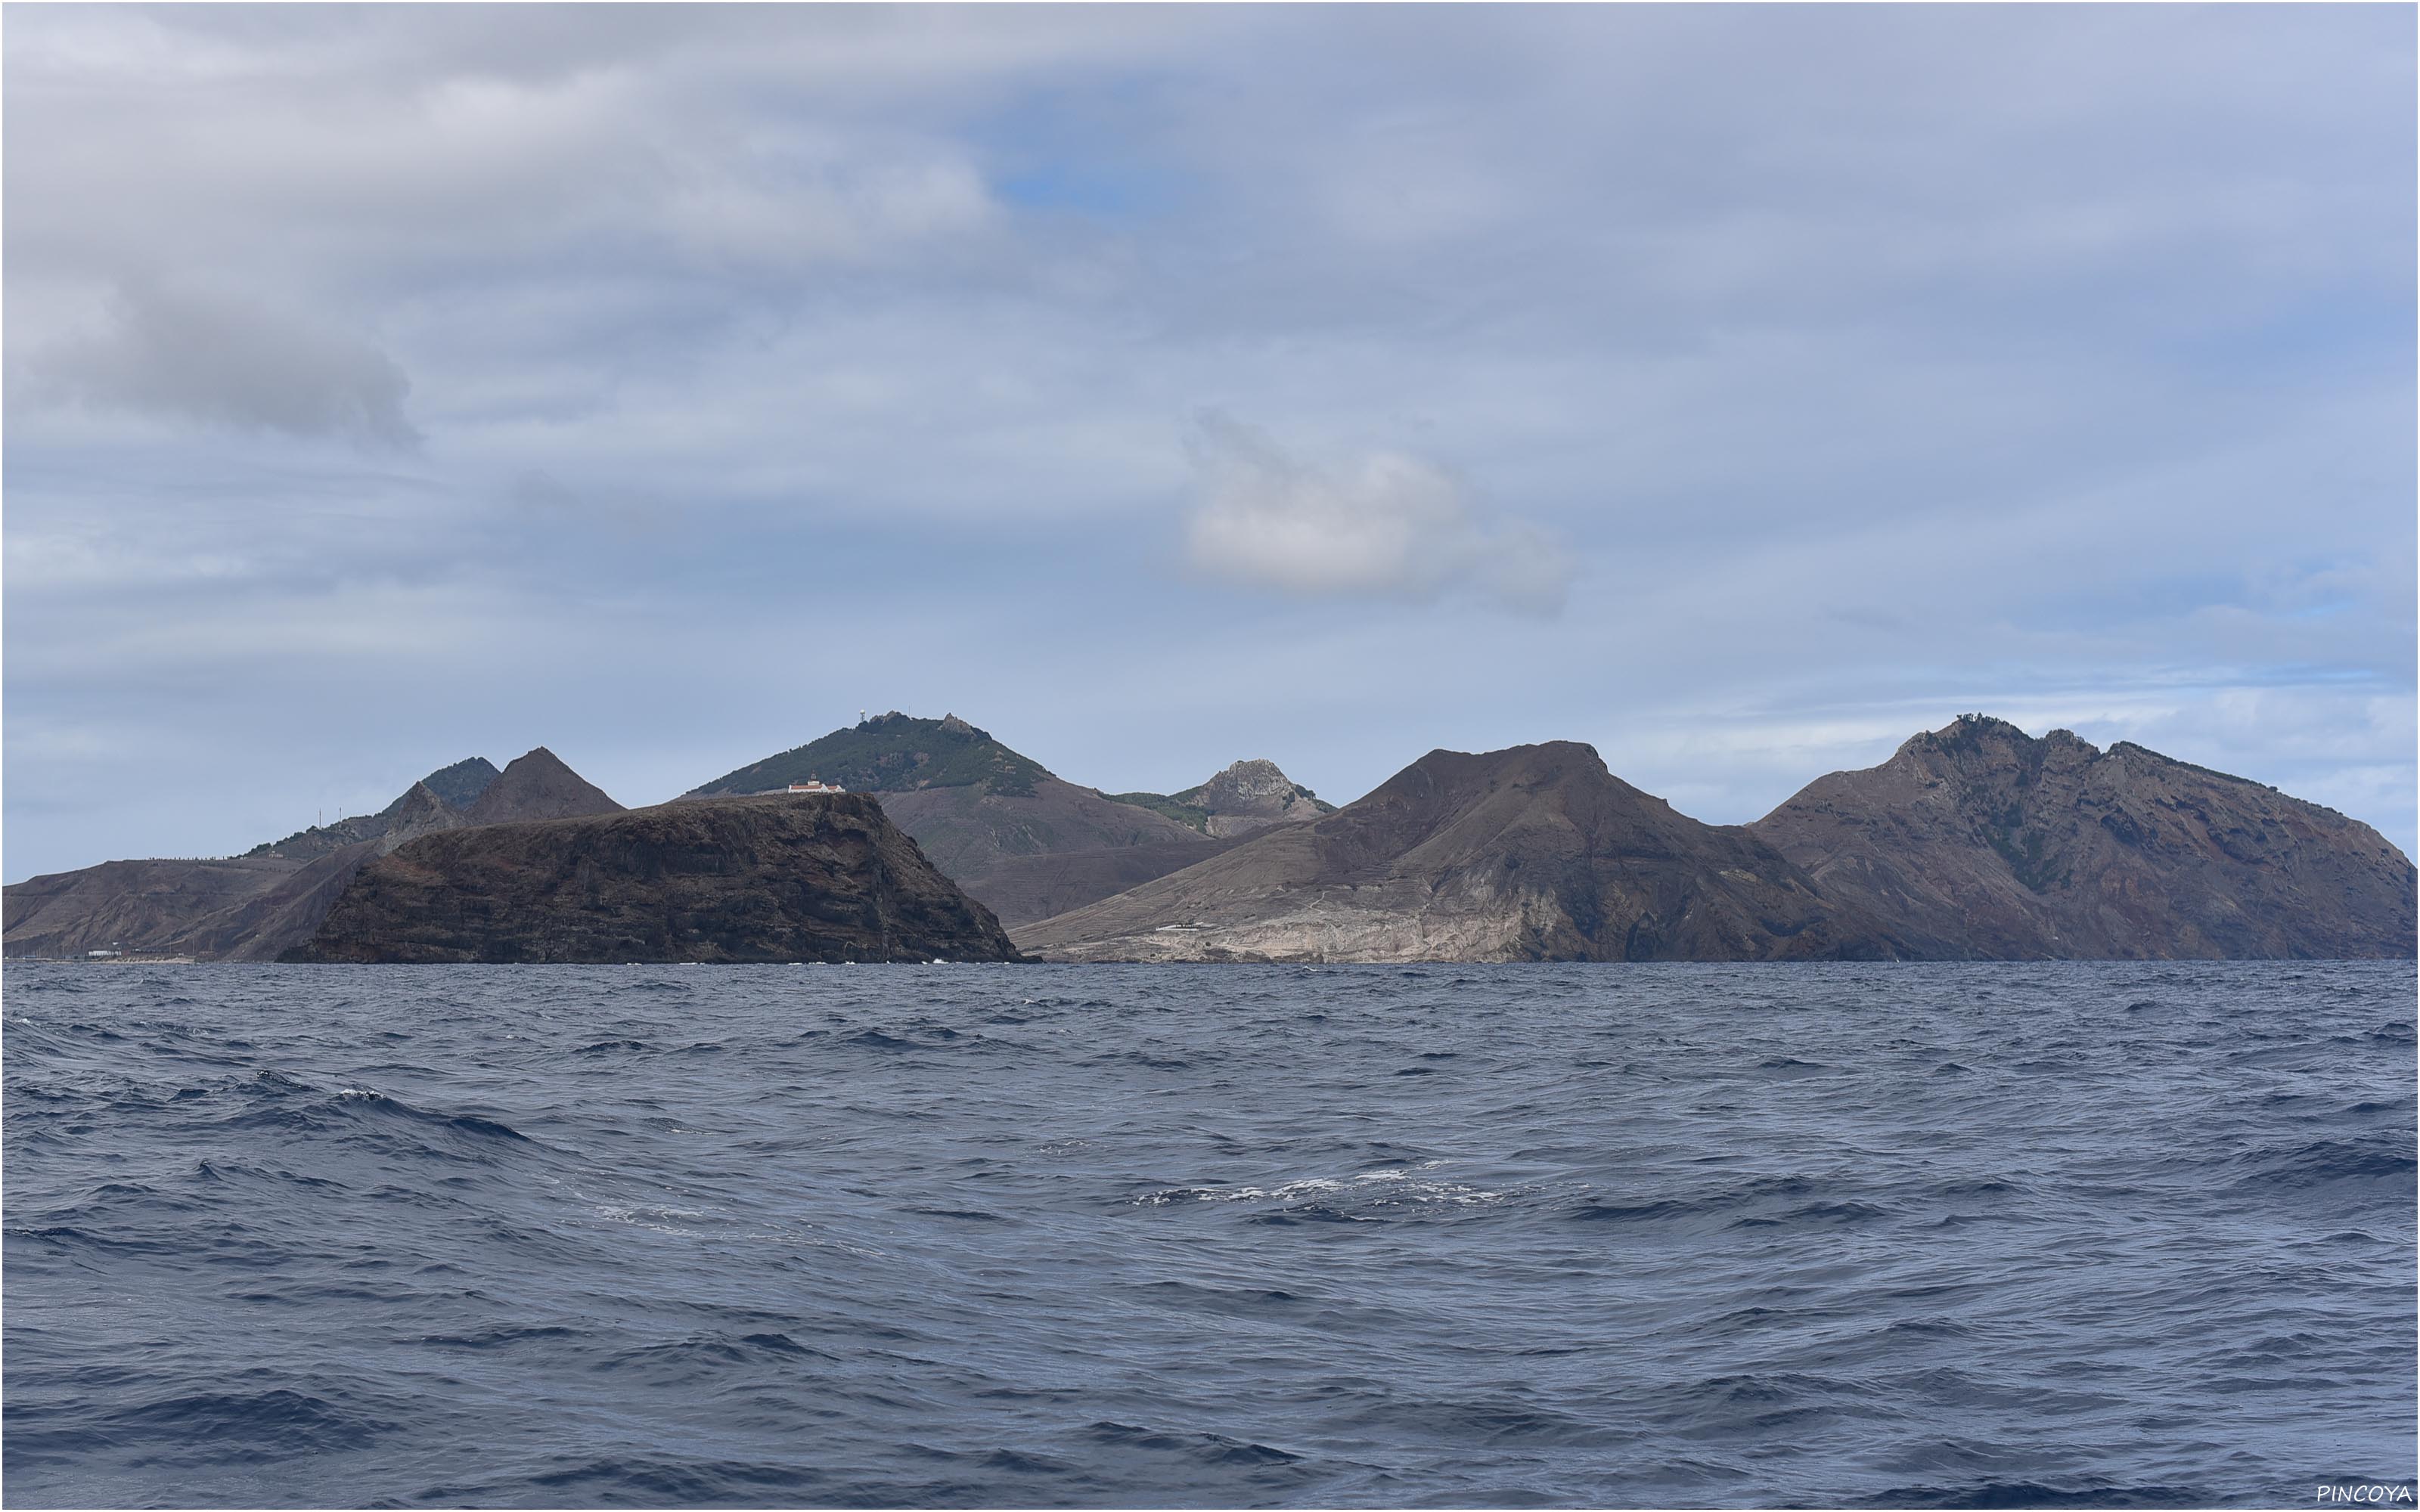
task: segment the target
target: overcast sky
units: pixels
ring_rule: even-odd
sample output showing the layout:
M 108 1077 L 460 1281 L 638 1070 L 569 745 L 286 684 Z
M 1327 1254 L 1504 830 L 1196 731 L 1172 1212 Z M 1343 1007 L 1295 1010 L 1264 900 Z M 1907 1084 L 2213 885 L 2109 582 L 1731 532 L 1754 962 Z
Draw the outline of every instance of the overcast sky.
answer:
M 816 9 L 10 8 L 6 28 L 5 872 L 10 880 L 123 856 L 222 854 L 389 799 L 426 770 L 545 744 L 626 804 L 645 804 L 879 710 L 961 714 L 1079 784 L 1172 791 L 1255 755 L 1341 803 L 1432 748 L 1587 740 L 1626 779 L 1711 823 L 1751 820 L 1824 770 L 1867 765 L 1964 710 L 2145 745 L 2342 809 L 2414 849 L 2414 12 L 2409 7 Z

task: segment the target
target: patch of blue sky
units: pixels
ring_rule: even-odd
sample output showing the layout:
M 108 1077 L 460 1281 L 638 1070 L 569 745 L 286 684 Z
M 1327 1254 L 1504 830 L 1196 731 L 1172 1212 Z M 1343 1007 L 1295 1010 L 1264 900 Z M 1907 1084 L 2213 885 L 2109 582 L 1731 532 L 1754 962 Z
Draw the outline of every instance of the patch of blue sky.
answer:
M 2269 388 L 2294 381 L 2337 389 L 2354 375 L 2374 378 L 2401 377 L 2408 386 L 2415 359 L 2414 322 L 2420 315 L 2408 282 L 2395 286 L 2323 287 L 2258 307 L 2223 314 L 2182 332 L 2167 345 L 2164 356 L 2214 386 Z M 2406 261 L 2420 254 L 2420 242 L 2405 246 Z
M 1031 93 L 975 124 L 968 134 L 987 165 L 986 176 L 993 192 L 1012 208 L 1043 214 L 1073 215 L 1094 220 L 1154 220 L 1171 213 L 1188 196 L 1191 185 L 1166 145 L 1168 99 L 1156 91 L 1150 79 L 1096 82 L 1082 91 L 1054 90 Z
M 2209 609 L 2232 609 L 2277 620 L 2322 620 L 2381 606 L 2357 594 L 2321 589 L 2306 594 L 2299 589 L 2335 577 L 2342 571 L 2339 563 L 2280 563 L 2257 573 L 2231 569 L 2164 573 L 2149 571 L 2118 581 L 2067 589 L 2045 587 L 2010 607 L 2012 622 L 2030 628 L 2116 627 L 2175 620 Z
M 1055 161 L 1011 172 L 993 180 L 992 188 L 1004 201 L 1018 208 L 1042 213 L 1074 214 L 1092 218 L 1141 220 L 1157 218 L 1173 208 L 1182 195 L 1180 176 L 1167 170 L 1129 164 L 1087 163 Z

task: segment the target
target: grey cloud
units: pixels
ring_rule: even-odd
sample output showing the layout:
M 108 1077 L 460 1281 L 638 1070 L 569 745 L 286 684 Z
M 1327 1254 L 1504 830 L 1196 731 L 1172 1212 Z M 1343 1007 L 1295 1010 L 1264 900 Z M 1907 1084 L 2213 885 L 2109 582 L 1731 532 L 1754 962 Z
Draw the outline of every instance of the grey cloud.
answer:
M 12 375 L 15 404 L 69 402 L 220 425 L 264 429 L 296 437 L 333 438 L 376 448 L 416 449 L 422 439 L 404 410 L 411 383 L 395 361 L 374 346 L 320 322 L 236 297 L 132 280 L 117 286 L 101 329 L 61 338 L 26 357 Z
M 587 557 L 599 543 L 593 533 L 602 529 L 621 540 L 679 529 L 689 515 L 661 495 L 626 482 L 600 482 L 585 479 L 575 484 L 541 468 L 516 474 L 504 492 L 511 511 L 481 520 L 480 528 L 490 531 L 495 548 L 519 554 L 537 546 L 555 560 L 576 563 L 575 572 L 591 566 Z
M 1333 463 L 1315 463 L 1292 455 L 1269 435 L 1219 411 L 1199 415 L 1189 449 L 1198 473 L 1199 497 L 1186 522 L 1187 551 L 1193 565 L 1215 576 L 1306 595 L 1431 598 L 1449 592 L 1468 591 L 1500 607 L 1528 613 L 1553 614 L 1564 606 L 1573 574 L 1570 559 L 1548 534 L 1524 520 L 1482 520 L 1463 480 L 1433 461 L 1399 451 L 1367 451 Z
M 322 305 L 407 300 L 437 284 L 479 290 L 502 275 L 611 274 L 673 295 L 683 279 L 748 276 L 777 285 L 817 269 L 950 249 L 993 216 L 974 156 L 938 123 L 871 106 L 861 93 L 782 74 L 783 63 L 816 55 L 817 26 L 736 25 L 708 14 L 689 28 L 664 12 L 612 7 L 582 15 L 595 34 L 561 54 L 580 67 L 521 68 L 570 22 L 499 20 L 485 7 L 469 18 L 249 17 L 232 31 L 165 13 L 133 13 L 116 23 L 64 15 L 11 30 L 7 78 L 10 122 L 33 122 L 45 149 L 10 155 L 8 242 L 12 286 L 29 274 L 73 280 L 91 269 L 146 268 L 170 243 L 183 266 L 244 270 L 257 284 L 299 289 Z M 874 27 L 893 53 L 913 52 L 913 28 Z M 97 74 L 135 88 L 95 93 Z
M 741 166 L 733 172 L 709 160 L 686 164 L 661 208 L 673 239 L 685 253 L 707 268 L 788 271 L 831 263 L 859 263 L 903 248 L 981 232 L 997 219 L 997 208 L 979 174 L 957 154 L 934 150 L 887 150 L 868 143 L 811 137 L 724 155 Z

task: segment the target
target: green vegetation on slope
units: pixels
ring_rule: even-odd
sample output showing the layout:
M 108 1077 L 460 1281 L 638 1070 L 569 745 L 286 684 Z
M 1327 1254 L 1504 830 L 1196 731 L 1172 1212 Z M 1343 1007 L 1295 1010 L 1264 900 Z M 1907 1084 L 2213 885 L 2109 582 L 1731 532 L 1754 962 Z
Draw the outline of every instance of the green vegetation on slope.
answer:
M 692 795 L 765 792 L 816 779 L 858 792 L 898 792 L 980 785 L 998 795 L 1032 795 L 1038 781 L 1051 775 L 1041 764 L 1003 746 L 985 732 L 952 716 L 937 720 L 912 717 L 893 711 L 737 770 L 695 789 Z

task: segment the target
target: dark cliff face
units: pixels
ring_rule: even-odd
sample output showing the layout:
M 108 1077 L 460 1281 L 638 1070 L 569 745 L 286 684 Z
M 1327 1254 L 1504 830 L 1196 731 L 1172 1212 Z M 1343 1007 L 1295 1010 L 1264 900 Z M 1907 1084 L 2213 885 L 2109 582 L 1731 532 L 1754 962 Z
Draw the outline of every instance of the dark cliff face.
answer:
M 493 963 L 1005 961 L 1017 956 L 995 918 L 934 869 L 869 795 L 697 799 L 599 816 L 462 828 L 430 834 L 364 868 L 349 884 L 314 937 L 284 959 L 318 962 Z
M 1019 934 L 1022 944 L 1046 955 L 1074 959 L 1470 960 L 1761 960 L 1889 957 L 1902 952 L 1895 936 L 1859 910 L 1824 900 L 1800 869 L 1741 829 L 1703 825 L 1612 777 L 1590 747 L 1559 742 L 1481 754 L 1434 751 L 1359 801 L 1318 821 L 1266 828 L 1226 853 L 1105 902 L 1043 921 Z
M 1809 872 L 1824 893 L 1895 921 L 1926 956 L 1972 959 L 2409 958 L 2415 952 L 2414 870 L 2408 858 L 2367 825 L 2268 788 L 2121 743 L 2104 752 L 2063 730 L 2038 739 L 2003 721 L 1971 716 L 1909 740 L 1883 766 L 1821 778 L 1750 828 Z
M 271 960 L 309 939 L 337 896 L 361 867 L 422 835 L 494 820 L 555 818 L 618 810 L 620 807 L 541 747 L 511 764 L 501 776 L 484 758 L 473 758 L 431 773 L 375 815 L 357 816 L 261 845 L 237 859 L 114 862 L 8 887 L 6 948 L 9 955 L 75 955 L 100 947 L 187 954 L 202 960 Z M 446 794 L 469 795 L 469 812 Z

